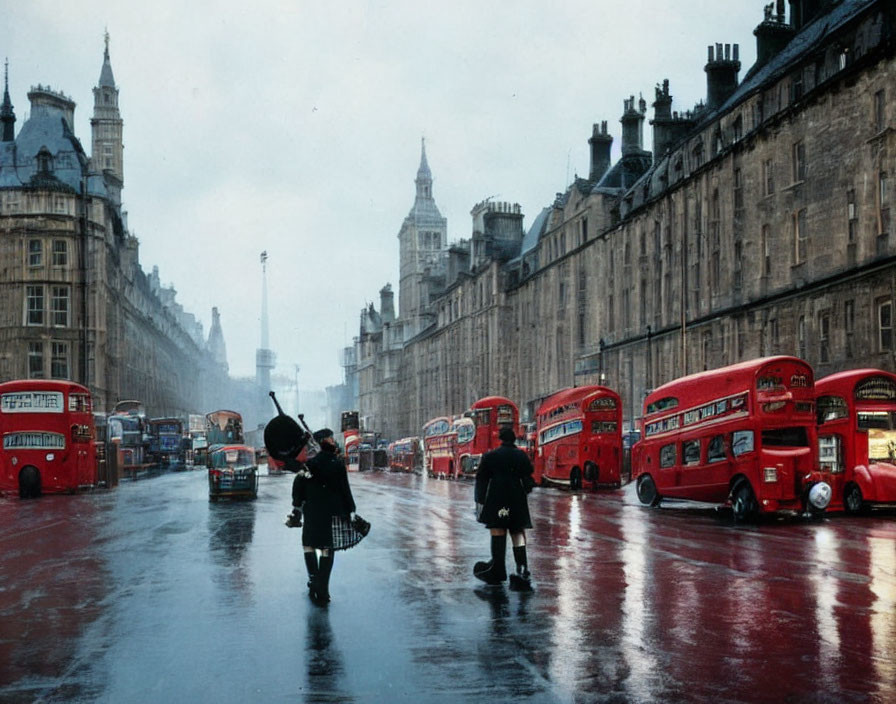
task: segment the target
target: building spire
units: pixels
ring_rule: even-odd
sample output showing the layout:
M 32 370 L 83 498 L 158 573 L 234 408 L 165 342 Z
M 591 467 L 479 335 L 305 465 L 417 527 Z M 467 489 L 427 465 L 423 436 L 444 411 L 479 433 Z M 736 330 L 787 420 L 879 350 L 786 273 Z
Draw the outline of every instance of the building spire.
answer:
M 427 161 L 425 147 L 425 138 L 421 137 L 421 160 L 415 181 L 416 185 L 418 199 L 432 199 L 432 175 Z
M 14 124 L 16 120 L 13 109 L 8 90 L 8 57 L 5 61 L 5 70 L 4 93 L 2 105 L 0 108 L 0 123 L 2 123 L 2 137 L 0 137 L 0 141 L 5 142 L 9 142 L 14 141 Z
M 115 83 L 110 61 L 109 47 L 110 37 L 108 30 L 106 30 L 104 34 L 104 60 L 98 85 L 101 87 L 115 88 Z

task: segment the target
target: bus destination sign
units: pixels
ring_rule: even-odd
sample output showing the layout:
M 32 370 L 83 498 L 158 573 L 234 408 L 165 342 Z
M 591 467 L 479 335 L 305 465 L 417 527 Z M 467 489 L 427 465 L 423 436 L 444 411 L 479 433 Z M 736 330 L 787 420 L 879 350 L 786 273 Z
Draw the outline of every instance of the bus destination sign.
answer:
M 23 391 L 21 392 L 8 393 L 0 395 L 0 412 L 7 413 L 64 413 L 63 392 L 51 391 Z
M 61 450 L 65 449 L 65 438 L 62 434 L 43 432 L 14 432 L 3 435 L 3 450 L 24 450 L 28 449 L 41 450 Z

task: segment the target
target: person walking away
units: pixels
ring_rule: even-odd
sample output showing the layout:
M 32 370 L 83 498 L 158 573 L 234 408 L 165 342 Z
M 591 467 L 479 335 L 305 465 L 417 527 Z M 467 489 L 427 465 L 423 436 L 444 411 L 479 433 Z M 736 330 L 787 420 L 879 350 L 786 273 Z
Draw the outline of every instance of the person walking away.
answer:
M 298 471 L 293 483 L 292 492 L 293 512 L 286 525 L 303 526 L 302 539 L 304 558 L 309 577 L 308 585 L 310 598 L 317 604 L 325 604 L 330 601 L 329 582 L 334 560 L 334 551 L 355 545 L 342 541 L 346 527 L 350 527 L 349 519 L 356 507 L 349 484 L 345 463 L 338 454 L 339 448 L 331 429 L 325 428 L 312 434 L 320 447 L 320 452 L 307 462 L 304 470 Z
M 474 567 L 474 576 L 490 585 L 497 585 L 507 579 L 505 560 L 507 533 L 511 535 L 516 571 L 510 578 L 510 588 L 516 590 L 531 590 L 531 579 L 527 561 L 525 530 L 532 527 L 526 496 L 534 485 L 533 474 L 534 470 L 527 454 L 515 446 L 515 432 L 509 428 L 503 428 L 499 433 L 501 445 L 483 456 L 476 473 L 474 493 L 474 499 L 477 506 L 477 520 L 489 529 L 491 537 L 491 560 L 487 562 L 477 562 Z

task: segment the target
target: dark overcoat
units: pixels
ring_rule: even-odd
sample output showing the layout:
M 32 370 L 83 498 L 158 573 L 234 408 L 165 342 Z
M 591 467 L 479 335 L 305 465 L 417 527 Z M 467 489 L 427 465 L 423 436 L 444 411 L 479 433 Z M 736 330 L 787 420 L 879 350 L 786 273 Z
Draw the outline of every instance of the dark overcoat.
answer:
M 349 484 L 344 461 L 335 452 L 322 448 L 320 452 L 306 463 L 307 471 L 301 472 L 295 477 L 292 490 L 293 506 L 302 510 L 303 518 L 302 545 L 321 549 L 333 547 L 332 520 L 334 516 L 347 516 L 355 511 L 355 504 Z
M 502 528 L 515 532 L 532 527 L 527 501 L 527 486 L 531 486 L 531 478 L 534 470 L 528 455 L 511 443 L 504 443 L 498 448 L 487 453 L 483 456 L 476 473 L 474 496 L 476 503 L 482 506 L 477 519 L 489 528 Z

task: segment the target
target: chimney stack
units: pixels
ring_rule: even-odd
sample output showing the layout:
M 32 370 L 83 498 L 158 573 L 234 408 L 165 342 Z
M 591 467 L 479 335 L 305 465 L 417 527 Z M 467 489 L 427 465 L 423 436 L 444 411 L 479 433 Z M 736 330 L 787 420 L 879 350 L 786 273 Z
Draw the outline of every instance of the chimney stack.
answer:
M 638 154 L 643 153 L 643 123 L 646 110 L 646 101 L 641 97 L 636 110 L 634 95 L 628 99 L 624 100 L 624 113 L 620 120 L 623 126 L 622 145 L 621 149 L 623 157 L 630 154 Z
M 732 44 L 724 44 L 718 43 L 714 48 L 711 44 L 708 48 L 708 61 L 705 67 L 707 75 L 707 108 L 711 110 L 718 108 L 731 96 L 738 86 L 738 74 L 741 65 L 739 59 L 739 44 L 734 44 L 732 49 Z
M 383 323 L 391 323 L 395 321 L 394 302 L 394 295 L 390 284 L 387 283 L 380 291 L 380 308 L 381 318 Z
M 606 173 L 610 166 L 610 154 L 613 137 L 608 134 L 607 121 L 602 121 L 599 126 L 596 122 L 593 126 L 593 132 L 591 137 L 588 141 L 591 146 L 591 158 L 589 179 L 596 182 Z

